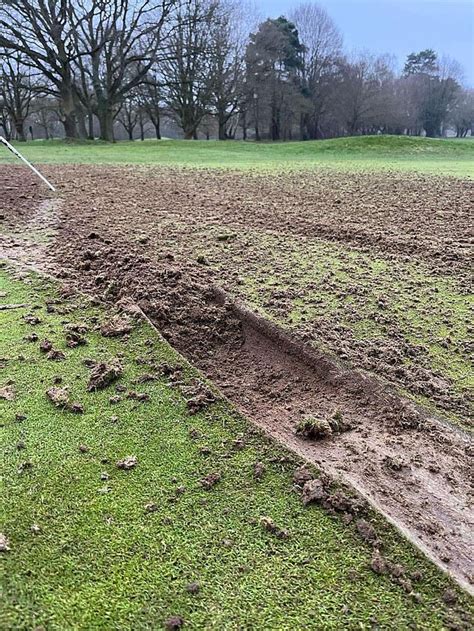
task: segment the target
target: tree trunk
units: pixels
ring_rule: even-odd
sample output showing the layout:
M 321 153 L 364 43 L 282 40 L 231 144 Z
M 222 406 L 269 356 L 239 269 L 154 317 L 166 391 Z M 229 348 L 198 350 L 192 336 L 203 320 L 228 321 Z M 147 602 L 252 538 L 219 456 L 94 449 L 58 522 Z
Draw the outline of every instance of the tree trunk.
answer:
M 115 141 L 114 137 L 113 124 L 113 112 L 106 106 L 99 109 L 99 115 L 100 135 L 100 139 L 106 141 L 111 142 Z
M 218 115 L 218 139 L 221 140 L 226 140 L 227 138 L 226 127 L 226 123 L 225 116 L 223 112 L 219 112 Z
M 14 123 L 17 139 L 22 142 L 26 142 L 26 137 L 24 131 L 24 121 L 22 120 L 15 120 Z
M 159 117 L 154 124 L 155 130 L 156 139 L 159 140 L 161 140 L 160 121 Z
M 247 119 L 246 112 L 245 109 L 242 115 L 242 122 L 243 140 L 246 141 L 247 139 Z
M 75 114 L 74 112 L 70 113 L 64 115 L 62 122 L 64 126 L 66 140 L 75 139 L 77 138 L 77 130 Z
M 77 106 L 76 111 L 76 117 L 78 130 L 78 134 L 79 138 L 83 139 L 87 138 L 87 131 L 85 119 L 85 115 L 81 106 Z
M 92 110 L 88 110 L 88 139 L 90 140 L 94 140 L 94 119 Z
M 62 87 L 60 95 L 60 107 L 62 114 L 62 122 L 64 126 L 66 139 L 77 139 L 77 132 L 76 109 L 74 97 L 71 87 L 66 84 Z

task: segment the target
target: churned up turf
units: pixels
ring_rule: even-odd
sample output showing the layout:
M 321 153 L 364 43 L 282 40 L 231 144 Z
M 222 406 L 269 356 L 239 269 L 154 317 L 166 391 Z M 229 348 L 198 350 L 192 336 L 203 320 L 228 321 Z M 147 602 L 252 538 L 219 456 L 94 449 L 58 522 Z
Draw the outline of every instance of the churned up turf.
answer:
M 146 323 L 136 318 L 129 303 L 125 312 L 113 313 L 36 276 L 20 274 L 6 268 L 0 270 L 0 408 L 3 453 L 0 541 L 3 599 L 0 624 L 1 628 L 98 629 L 214 628 L 218 629 L 373 628 L 468 629 L 467 598 L 381 519 L 341 488 L 335 488 L 326 477 L 298 468 L 297 458 L 265 438 L 239 415 Z

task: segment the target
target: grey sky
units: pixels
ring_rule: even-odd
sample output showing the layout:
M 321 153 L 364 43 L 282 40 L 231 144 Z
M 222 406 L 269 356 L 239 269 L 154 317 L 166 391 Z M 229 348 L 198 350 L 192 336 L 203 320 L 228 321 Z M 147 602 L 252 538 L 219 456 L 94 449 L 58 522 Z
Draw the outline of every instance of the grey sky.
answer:
M 463 66 L 466 84 L 474 88 L 474 0 L 319 0 L 319 4 L 325 7 L 342 32 L 346 51 L 365 49 L 378 53 L 393 53 L 401 66 L 408 53 L 428 48 L 432 48 L 441 54 L 446 54 L 458 60 Z M 262 15 L 266 17 L 276 17 L 281 14 L 289 14 L 292 8 L 299 4 L 301 0 L 255 0 L 255 4 Z

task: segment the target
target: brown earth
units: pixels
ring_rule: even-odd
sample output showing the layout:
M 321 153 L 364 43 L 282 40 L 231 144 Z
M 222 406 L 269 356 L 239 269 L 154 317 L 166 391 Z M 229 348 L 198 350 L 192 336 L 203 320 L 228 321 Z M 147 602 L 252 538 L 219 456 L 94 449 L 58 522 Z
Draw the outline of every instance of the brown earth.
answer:
M 62 200 L 53 213 L 57 234 L 53 247 L 30 242 L 28 249 L 21 235 L 26 219 L 11 210 L 6 222 L 16 233 L 5 241 L 0 255 L 42 266 L 51 264 L 66 284 L 77 285 L 102 299 L 122 304 L 131 297 L 146 313 L 170 342 L 204 371 L 240 409 L 262 427 L 311 462 L 351 483 L 467 588 L 472 584 L 472 498 L 467 484 L 473 451 L 469 435 L 429 418 L 374 379 L 347 368 L 246 312 L 245 308 L 226 302 L 213 286 L 219 280 L 213 270 L 188 256 L 186 238 L 206 225 L 226 226 L 223 238 L 232 239 L 228 232 L 248 223 L 298 235 L 336 229 L 338 221 L 347 216 L 347 224 L 334 238 L 382 249 L 386 254 L 418 257 L 463 279 L 467 274 L 466 240 L 467 218 L 463 209 L 469 204 L 470 185 L 460 186 L 456 181 L 418 178 L 419 190 L 394 176 L 374 182 L 361 175 L 340 176 L 341 189 L 323 194 L 322 182 L 306 184 L 299 175 L 303 196 L 295 178 L 274 178 L 272 188 L 264 179 L 217 173 L 199 173 L 199 190 L 195 178 L 183 172 L 113 169 L 85 168 L 65 167 L 45 170 L 61 186 Z M 322 441 L 306 441 L 295 434 L 296 423 L 306 416 L 329 417 L 336 409 L 352 429 Z M 384 215 L 376 212 L 379 187 L 391 186 L 396 209 Z M 338 220 L 315 210 L 303 216 L 301 207 L 309 198 L 320 210 L 325 204 L 343 211 Z M 429 227 L 420 206 L 438 208 L 443 193 L 445 211 L 433 212 L 432 239 L 421 235 Z M 28 231 L 43 225 L 47 207 L 44 203 L 27 218 Z M 25 172 L 11 168 L 8 182 L 16 182 L 20 191 Z M 351 205 L 358 205 L 357 212 L 350 211 Z M 405 236 L 403 222 L 410 226 Z
M 62 265 L 70 262 L 80 267 L 93 290 L 113 296 L 117 288 L 98 272 L 104 264 L 110 271 L 118 251 L 136 255 L 142 263 L 167 261 L 165 287 L 170 288 L 185 268 L 199 284 L 217 283 L 245 300 L 241 287 L 241 275 L 252 275 L 270 259 L 269 247 L 279 247 L 278 255 L 271 257 L 273 275 L 287 280 L 274 291 L 262 290 L 262 301 L 276 318 L 284 322 L 299 292 L 309 292 L 315 287 L 307 283 L 296 290 L 299 272 L 287 259 L 288 239 L 322 239 L 355 247 L 381 257 L 393 268 L 393 276 L 403 275 L 403 262 L 419 262 L 434 273 L 454 278 L 461 293 L 468 293 L 472 287 L 471 269 L 473 234 L 471 216 L 474 205 L 474 183 L 454 179 L 423 176 L 316 173 L 275 175 L 271 178 L 203 170 L 195 178 L 189 171 L 127 168 L 63 166 L 44 169 L 59 185 L 65 201 L 60 231 L 65 238 L 58 241 L 57 261 Z M 386 303 L 397 296 L 395 286 L 392 296 L 381 295 L 370 316 L 384 331 L 383 337 L 355 339 L 353 329 L 378 288 L 356 285 L 347 289 L 352 301 L 331 317 L 303 318 L 296 328 L 303 339 L 334 354 L 353 366 L 374 372 L 417 397 L 426 397 L 442 412 L 457 414 L 467 425 L 473 410 L 472 393 L 460 391 L 447 375 L 434 369 L 428 345 L 406 339 L 395 314 L 386 312 Z M 455 340 L 450 335 L 429 342 L 446 346 L 453 357 L 463 359 L 474 350 L 469 340 Z M 318 281 L 317 289 L 336 296 L 341 286 L 330 273 Z M 134 290 L 134 299 L 148 301 L 151 295 L 143 281 Z M 169 309 L 168 298 L 154 295 L 154 302 L 160 301 L 160 311 Z M 191 325 L 188 319 L 178 332 L 186 337 Z M 279 238 L 277 244 L 265 244 L 265 235 Z M 159 325 L 166 328 L 167 314 L 160 313 Z M 9 179 L 11 187 L 18 169 L 10 168 Z M 449 309 L 440 315 L 450 327 Z M 177 337 L 176 322 L 168 333 L 173 339 Z M 415 295 L 419 290 L 416 279 L 410 289 Z M 203 288 L 198 286 L 198 303 Z M 434 297 L 439 289 L 432 287 Z M 126 280 L 131 287 L 136 281 Z M 76 261 L 79 251 L 82 261 Z

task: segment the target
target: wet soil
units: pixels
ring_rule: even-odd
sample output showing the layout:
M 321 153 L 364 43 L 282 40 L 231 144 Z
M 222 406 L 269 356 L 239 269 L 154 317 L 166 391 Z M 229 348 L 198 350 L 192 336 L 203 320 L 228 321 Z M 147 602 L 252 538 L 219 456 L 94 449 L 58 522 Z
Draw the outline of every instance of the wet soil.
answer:
M 466 296 L 472 287 L 470 266 L 473 250 L 473 231 L 470 218 L 474 204 L 474 183 L 454 179 L 394 174 L 337 174 L 324 171 L 266 177 L 200 170 L 198 178 L 186 170 L 64 166 L 44 168 L 59 186 L 64 203 L 56 256 L 60 265 L 81 257 L 77 264 L 96 285 L 96 291 L 102 292 L 98 257 L 111 256 L 117 245 L 159 265 L 169 262 L 166 284 L 170 289 L 174 277 L 187 268 L 205 287 L 216 282 L 241 298 L 247 299 L 248 289 L 242 286 L 242 277 L 255 278 L 258 301 L 272 317 L 286 326 L 291 320 L 291 312 L 301 299 L 310 312 L 291 325 L 305 341 L 336 355 L 354 367 L 372 371 L 413 396 L 431 402 L 440 414 L 454 415 L 467 426 L 473 411 L 473 394 L 434 363 L 433 351 L 452 357 L 454 363 L 465 364 L 473 346 L 467 338 L 449 334 L 452 327 L 470 330 L 470 317 L 455 316 L 456 305 L 437 300 L 438 288 L 431 281 L 451 277 L 460 297 Z M 347 286 L 332 272 L 302 280 L 302 266 L 292 250 L 292 244 L 320 244 L 318 255 L 324 256 L 324 243 L 343 246 L 335 270 L 351 277 L 351 248 L 382 259 L 395 280 L 403 279 L 403 290 L 369 277 Z M 423 324 L 429 338 L 420 340 L 410 323 L 402 325 L 399 313 L 389 307 L 400 298 L 412 294 L 411 309 L 423 319 L 438 309 L 442 332 L 429 332 L 429 325 Z M 324 299 L 311 297 L 315 291 L 335 298 L 342 304 L 324 316 Z M 377 328 L 376 336 L 356 336 L 354 330 L 365 321 Z M 406 280 L 404 266 L 418 263 L 423 270 Z M 273 289 L 271 283 L 258 287 L 259 281 L 272 275 L 279 279 Z M 141 284 L 134 297 L 147 300 L 148 289 Z M 10 166 L 9 181 L 14 184 L 17 170 Z M 158 296 L 162 309 L 167 309 L 168 298 Z M 427 270 L 434 275 L 428 284 L 422 279 Z M 307 258 L 315 256 L 308 245 Z
M 192 193 L 189 175 L 153 172 L 151 186 L 149 173 L 132 177 L 131 171 L 111 169 L 106 180 L 99 169 L 83 169 L 79 186 L 76 168 L 60 170 L 64 198 L 49 213 L 50 229 L 55 223 L 56 237 L 54 245 L 34 241 L 30 248 L 21 233 L 27 223 L 29 231 L 44 224 L 46 205 L 40 203 L 36 212 L 31 210 L 26 222 L 14 212 L 8 216 L 8 225 L 15 233 L 4 241 L 0 255 L 41 266 L 52 266 L 65 285 L 77 285 L 100 299 L 119 304 L 131 299 L 150 317 L 163 335 L 179 350 L 205 372 L 244 414 L 293 450 L 331 474 L 351 483 L 438 563 L 468 589 L 472 589 L 472 532 L 474 521 L 469 480 L 474 449 L 468 434 L 428 417 L 371 376 L 346 367 L 260 319 L 215 289 L 216 277 L 210 268 L 182 255 L 175 236 L 176 217 L 190 222 L 183 235 L 202 220 L 203 206 L 223 209 L 228 203 L 219 200 L 218 189 L 223 174 L 203 174 L 199 192 Z M 323 440 L 307 440 L 296 434 L 297 423 L 306 417 L 328 418 L 337 410 L 351 429 Z M 402 248 L 392 235 L 382 247 L 398 251 L 412 248 L 411 255 L 429 258 L 434 254 L 422 239 L 415 246 L 408 237 Z M 457 253 L 456 273 L 465 274 L 463 237 L 452 250 Z M 267 195 L 265 182 L 261 179 L 261 190 L 252 190 L 253 199 Z M 466 227 L 456 218 L 450 235 Z M 443 243 L 444 228 L 439 226 L 436 242 Z M 225 182 L 231 192 L 234 176 L 227 175 Z M 446 262 L 441 254 L 433 264 L 443 266 Z M 269 194 L 266 206 L 270 207 L 276 193 Z M 257 179 L 250 178 L 246 185 L 257 187 Z M 277 228 L 268 214 L 267 222 Z M 10 179 L 20 175 L 14 170 Z M 465 194 L 462 187 L 455 195 Z M 355 191 L 362 191 L 352 182 Z

